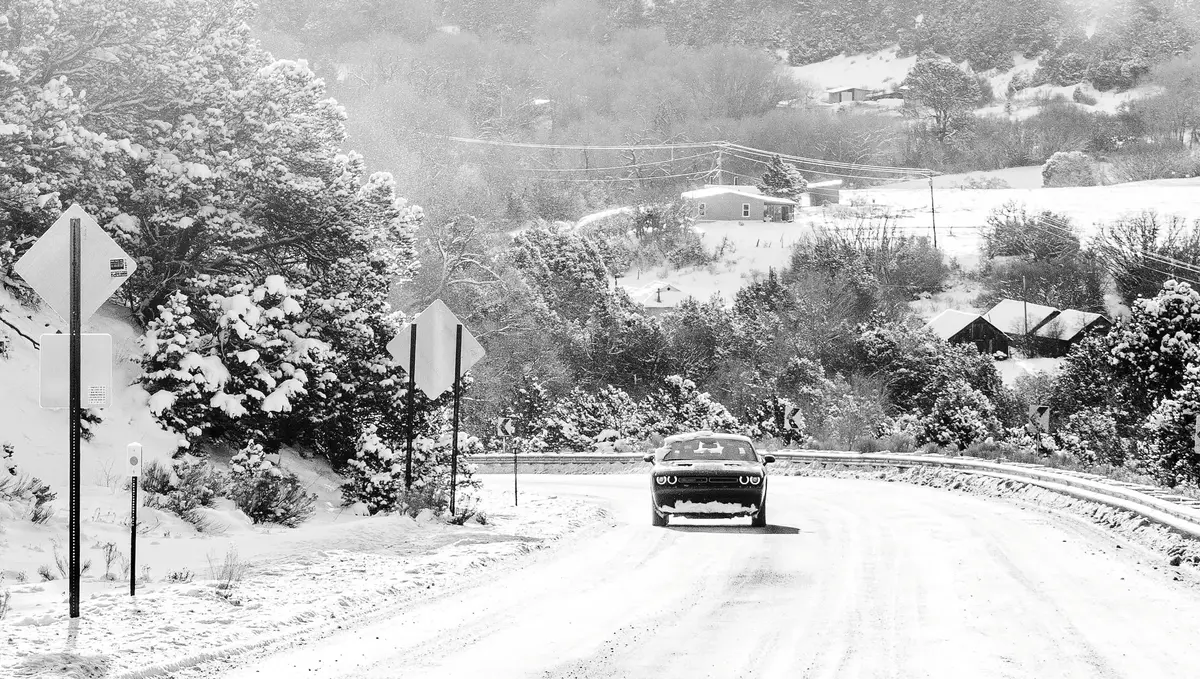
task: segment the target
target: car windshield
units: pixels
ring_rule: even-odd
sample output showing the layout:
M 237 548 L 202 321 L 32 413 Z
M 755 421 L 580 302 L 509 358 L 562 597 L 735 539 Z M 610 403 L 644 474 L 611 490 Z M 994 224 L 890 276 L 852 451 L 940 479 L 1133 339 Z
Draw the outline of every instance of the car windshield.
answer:
M 667 453 L 663 456 L 663 461 L 676 460 L 704 460 L 756 462 L 757 458 L 752 445 L 748 442 L 728 439 L 708 438 L 696 438 L 687 440 L 671 442 Z

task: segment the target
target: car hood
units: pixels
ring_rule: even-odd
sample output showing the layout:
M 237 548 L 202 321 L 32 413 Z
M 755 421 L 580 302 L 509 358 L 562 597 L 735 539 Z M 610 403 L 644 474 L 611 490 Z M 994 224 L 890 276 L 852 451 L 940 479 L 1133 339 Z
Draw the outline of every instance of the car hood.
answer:
M 731 461 L 700 461 L 680 460 L 678 461 L 660 461 L 656 463 L 653 470 L 654 474 L 702 474 L 725 473 L 759 473 L 763 472 L 763 466 L 757 462 Z

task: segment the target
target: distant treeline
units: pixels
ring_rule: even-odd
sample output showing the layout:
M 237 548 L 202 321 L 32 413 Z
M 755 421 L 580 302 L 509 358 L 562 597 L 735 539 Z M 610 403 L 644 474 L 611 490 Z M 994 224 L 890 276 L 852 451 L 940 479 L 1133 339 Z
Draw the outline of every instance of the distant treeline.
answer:
M 898 44 L 905 55 L 929 49 L 977 70 L 1012 67 L 1014 54 L 1043 59 L 1034 83 L 1065 85 L 1086 81 L 1103 90 L 1132 87 L 1156 63 L 1186 51 L 1196 42 L 1200 13 L 1194 0 L 1115 0 L 1099 3 L 1088 0 L 847 0 L 835 3 L 801 0 L 663 0 L 653 3 L 637 0 L 402 0 L 384 3 L 373 0 L 265 0 L 260 4 L 263 24 L 302 38 L 308 45 L 329 48 L 386 33 L 416 42 L 445 25 L 511 42 L 526 42 L 558 33 L 586 31 L 601 40 L 623 29 L 661 26 L 673 43 L 691 45 L 736 44 L 786 53 L 792 65 L 816 62 L 839 54 L 871 51 Z

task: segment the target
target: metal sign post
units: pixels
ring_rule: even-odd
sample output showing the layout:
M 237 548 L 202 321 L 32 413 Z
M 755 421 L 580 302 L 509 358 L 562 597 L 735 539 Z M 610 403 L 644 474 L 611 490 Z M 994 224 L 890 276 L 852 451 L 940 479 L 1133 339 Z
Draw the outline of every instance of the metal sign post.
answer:
M 69 454 L 70 476 L 69 521 L 69 618 L 78 618 L 80 601 L 80 441 L 81 428 L 80 395 L 81 378 L 80 367 L 81 339 L 81 320 L 80 307 L 81 219 L 70 218 L 70 314 L 69 329 L 70 339 L 69 374 Z
M 131 478 L 131 530 L 130 537 L 131 541 L 130 550 L 130 596 L 135 596 L 136 590 L 136 551 L 138 491 L 138 482 L 141 471 L 142 447 L 140 443 L 134 442 L 127 445 L 127 455 L 128 473 Z
M 408 381 L 407 444 L 406 449 L 405 486 L 406 490 L 411 489 L 412 479 L 412 456 L 415 427 L 415 373 L 417 341 L 417 326 L 414 321 L 410 326 L 410 341 Z
M 455 359 L 455 367 L 453 388 L 452 445 L 451 474 L 451 482 L 449 502 L 449 508 L 452 518 L 455 511 L 456 484 L 458 445 L 459 414 L 460 404 L 463 328 L 461 323 L 456 326 Z

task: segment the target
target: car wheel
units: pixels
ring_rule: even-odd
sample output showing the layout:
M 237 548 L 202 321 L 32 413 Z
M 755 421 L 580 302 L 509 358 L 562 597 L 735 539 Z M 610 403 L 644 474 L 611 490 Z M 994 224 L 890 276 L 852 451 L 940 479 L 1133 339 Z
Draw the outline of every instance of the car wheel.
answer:
M 767 527 L 767 507 L 765 502 L 756 515 L 752 517 L 751 526 L 758 528 L 763 528 Z
M 659 527 L 664 527 L 668 525 L 668 518 L 664 515 L 660 515 L 652 503 L 651 511 L 652 515 L 652 526 Z

